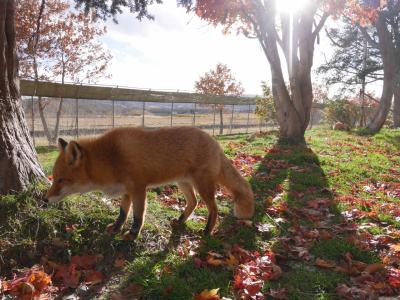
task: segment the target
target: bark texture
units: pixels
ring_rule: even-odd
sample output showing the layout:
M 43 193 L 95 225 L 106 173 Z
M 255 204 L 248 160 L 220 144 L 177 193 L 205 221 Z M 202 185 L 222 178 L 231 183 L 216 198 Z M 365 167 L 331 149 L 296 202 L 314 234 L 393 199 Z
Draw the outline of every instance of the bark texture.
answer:
M 15 8 L 15 0 L 2 0 L 0 3 L 0 195 L 18 192 L 26 188 L 33 180 L 40 179 L 45 177 L 38 162 L 36 152 L 33 145 L 25 119 L 24 112 L 22 108 L 19 90 L 19 82 L 17 76 L 17 64 L 15 38 L 15 26 L 14 22 Z

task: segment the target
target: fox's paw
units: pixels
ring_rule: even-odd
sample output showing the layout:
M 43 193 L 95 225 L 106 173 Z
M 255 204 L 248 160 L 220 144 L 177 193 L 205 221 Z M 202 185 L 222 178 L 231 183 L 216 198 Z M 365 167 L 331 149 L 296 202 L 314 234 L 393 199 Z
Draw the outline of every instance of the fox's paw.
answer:
M 183 225 L 185 222 L 185 218 L 183 213 L 179 218 L 173 218 L 170 223 L 172 225 L 170 226 L 177 227 Z
M 122 235 L 122 239 L 126 241 L 132 241 L 136 240 L 139 234 L 139 232 L 135 231 L 127 231 Z
M 106 228 L 106 232 L 109 234 L 116 234 L 120 231 L 121 227 L 115 226 L 115 223 L 110 223 L 112 224 L 108 224 Z
M 179 218 L 173 218 L 170 222 L 170 223 L 172 227 L 176 227 L 181 226 L 184 222 Z

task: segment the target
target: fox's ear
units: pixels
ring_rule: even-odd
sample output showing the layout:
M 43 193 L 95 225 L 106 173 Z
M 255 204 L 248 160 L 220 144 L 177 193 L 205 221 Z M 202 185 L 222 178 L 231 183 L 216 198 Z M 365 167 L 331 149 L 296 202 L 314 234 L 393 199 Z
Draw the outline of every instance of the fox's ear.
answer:
M 71 141 L 67 146 L 65 150 L 66 152 L 66 160 L 67 164 L 75 167 L 79 166 L 82 160 L 83 154 L 83 149 L 77 142 L 73 141 Z
M 65 149 L 68 144 L 64 139 L 60 138 L 58 140 L 58 146 L 60 151 L 66 150 Z

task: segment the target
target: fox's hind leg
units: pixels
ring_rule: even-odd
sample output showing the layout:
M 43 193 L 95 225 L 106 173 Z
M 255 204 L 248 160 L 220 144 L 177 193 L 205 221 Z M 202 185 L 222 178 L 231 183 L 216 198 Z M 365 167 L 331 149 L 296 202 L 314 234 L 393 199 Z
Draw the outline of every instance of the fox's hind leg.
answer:
M 132 196 L 133 202 L 132 200 L 133 208 L 133 222 L 132 226 L 130 230 L 124 233 L 122 238 L 125 240 L 134 240 L 137 238 L 141 231 L 144 222 L 146 207 L 146 188 L 144 187 L 142 188 L 137 188 L 133 194 L 132 192 Z
M 186 208 L 178 219 L 174 219 L 173 222 L 175 224 L 183 224 L 190 216 L 197 205 L 197 201 L 195 196 L 194 189 L 193 185 L 188 182 L 185 182 L 181 181 L 183 182 L 178 182 L 178 186 L 179 188 L 183 193 L 185 197 L 186 201 Z
M 200 195 L 201 198 L 205 203 L 208 209 L 208 219 L 207 224 L 204 230 L 204 235 L 208 235 L 212 233 L 214 227 L 217 221 L 218 215 L 218 210 L 215 198 L 215 191 L 216 187 L 214 182 L 210 180 L 207 174 L 202 174 L 201 178 L 196 178 L 195 183 L 196 189 Z
M 132 204 L 131 198 L 128 196 L 130 195 L 124 194 L 120 204 L 120 211 L 119 215 L 117 219 L 114 223 L 107 225 L 106 229 L 108 233 L 110 233 L 114 234 L 119 232 L 126 221 L 130 211 Z

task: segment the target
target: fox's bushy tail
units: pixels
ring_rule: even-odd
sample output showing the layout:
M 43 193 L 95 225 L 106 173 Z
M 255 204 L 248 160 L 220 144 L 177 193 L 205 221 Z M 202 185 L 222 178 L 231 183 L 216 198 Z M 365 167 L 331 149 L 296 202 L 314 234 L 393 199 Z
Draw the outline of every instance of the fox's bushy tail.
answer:
M 238 218 L 251 218 L 254 213 L 254 198 L 252 190 L 249 183 L 241 176 L 237 169 L 236 169 L 225 155 L 222 155 L 221 164 L 221 169 L 219 177 L 219 183 L 226 187 L 233 195 L 234 205 L 234 215 Z

